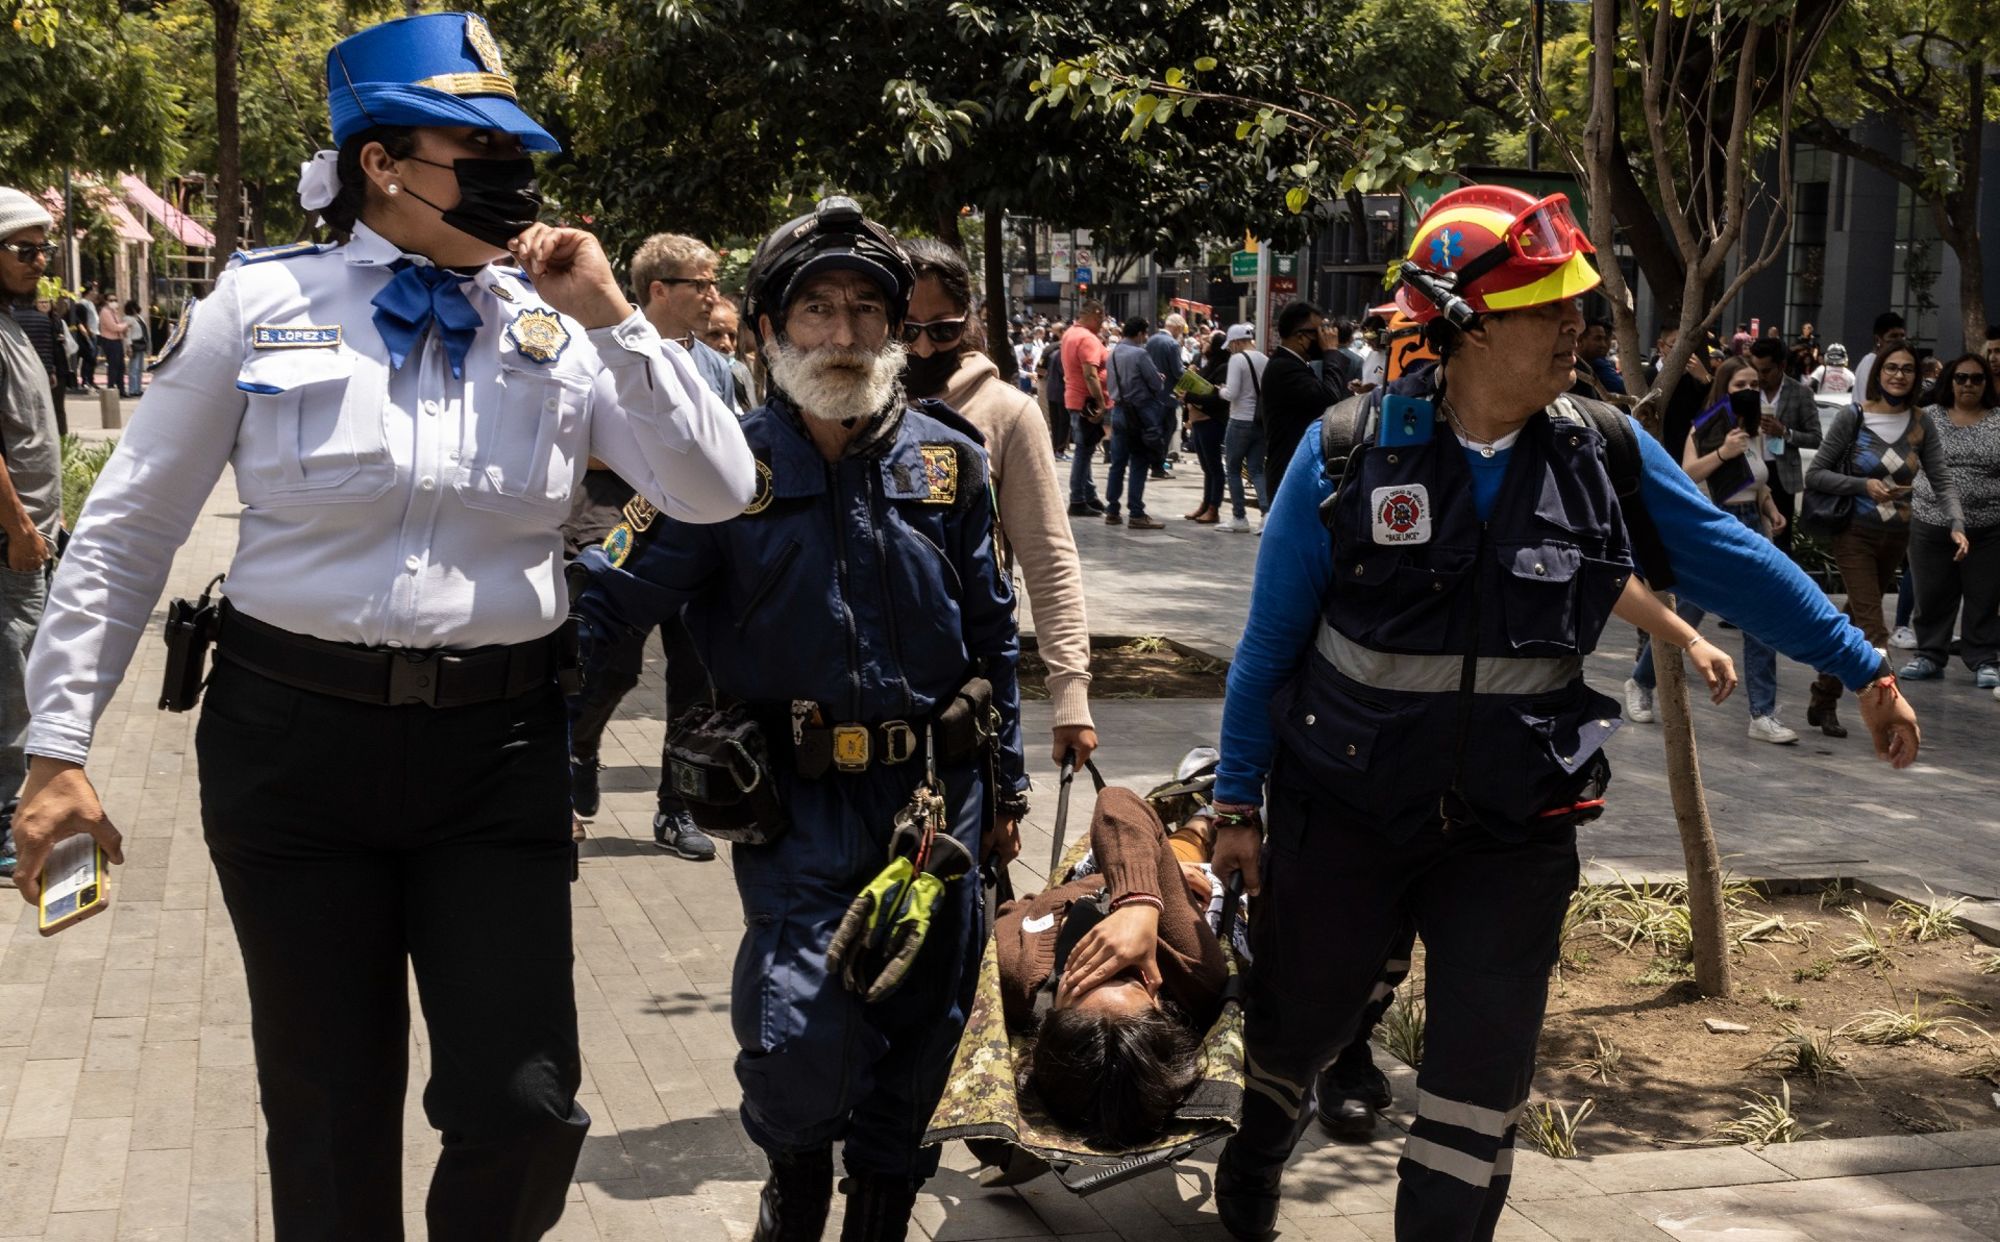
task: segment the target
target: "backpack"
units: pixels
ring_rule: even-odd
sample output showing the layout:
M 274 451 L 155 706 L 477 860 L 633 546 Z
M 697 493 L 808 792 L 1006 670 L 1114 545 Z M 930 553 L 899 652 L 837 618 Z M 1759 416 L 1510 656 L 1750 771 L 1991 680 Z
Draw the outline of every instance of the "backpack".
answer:
M 1646 568 L 1648 584 L 1656 591 L 1668 591 L 1676 582 L 1669 555 L 1640 493 L 1643 468 L 1638 436 L 1626 414 L 1606 403 L 1565 394 L 1555 403 L 1593 426 L 1605 443 L 1607 468 L 1639 563 Z M 1355 454 L 1373 441 L 1380 409 L 1379 392 L 1351 397 L 1330 408 L 1321 419 L 1322 468 L 1336 490 L 1321 506 L 1321 521 L 1331 529 L 1333 508 L 1341 482 Z

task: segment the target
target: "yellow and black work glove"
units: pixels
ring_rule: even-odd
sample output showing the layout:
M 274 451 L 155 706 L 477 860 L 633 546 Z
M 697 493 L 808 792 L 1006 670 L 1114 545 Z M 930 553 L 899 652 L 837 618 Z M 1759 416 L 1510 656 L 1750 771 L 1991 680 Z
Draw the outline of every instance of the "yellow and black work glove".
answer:
M 919 871 L 912 856 L 900 854 L 854 899 L 833 938 L 828 953 L 829 969 L 840 973 L 847 987 L 871 1003 L 887 998 L 903 983 L 928 934 L 933 913 L 949 884 L 973 871 L 972 853 L 954 838 L 942 832 L 933 838 L 925 866 Z

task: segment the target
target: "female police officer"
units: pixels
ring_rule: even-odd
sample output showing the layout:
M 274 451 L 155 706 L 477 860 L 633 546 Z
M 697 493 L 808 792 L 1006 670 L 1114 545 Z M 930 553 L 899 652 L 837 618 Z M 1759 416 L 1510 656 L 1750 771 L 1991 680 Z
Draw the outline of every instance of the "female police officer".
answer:
M 171 563 L 226 463 L 245 507 L 198 742 L 204 830 L 245 961 L 278 1236 L 288 1239 L 400 1238 L 408 961 L 426 1011 L 434 1066 L 424 1105 L 444 1144 L 427 1203 L 432 1238 L 536 1238 L 557 1221 L 588 1120 L 575 1103 L 580 1067 L 571 979 L 569 819 L 558 627 L 566 614 L 558 528 L 588 457 L 607 460 L 662 510 L 696 522 L 734 517 L 752 497 L 753 464 L 734 417 L 624 298 L 591 235 L 539 225 L 529 152 L 557 146 L 517 105 L 494 39 L 478 17 L 441 13 L 386 23 L 339 42 L 329 53 L 329 98 L 338 156 L 323 152 L 302 178 L 304 201 L 349 235 L 343 244 L 239 256 L 187 324 L 100 481 L 56 579 L 30 679 L 32 769 L 20 814 L 22 893 L 31 899 L 50 842 L 85 831 L 115 852 L 119 843 L 81 766 Z
M 1565 199 L 1477 185 L 1441 197 L 1418 228 L 1398 302 L 1429 329 L 1443 361 L 1366 399 L 1356 450 L 1326 458 L 1326 437 L 1309 433 L 1291 462 L 1260 549 L 1248 624 L 1230 675 L 1215 796 L 1221 826 L 1215 868 L 1260 894 L 1247 1029 L 1244 1125 L 1224 1150 L 1215 1182 L 1222 1223 L 1239 1238 L 1263 1237 L 1277 1218 L 1279 1181 L 1317 1073 L 1351 1037 L 1398 934 L 1412 921 L 1426 944 L 1428 1018 L 1415 1121 L 1399 1169 L 1397 1237 L 1435 1242 L 1491 1237 L 1505 1199 L 1515 1124 L 1529 1089 L 1547 985 L 1568 897 L 1577 882 L 1576 825 L 1597 813 L 1609 771 L 1599 749 L 1616 724 L 1616 703 L 1584 686 L 1580 670 L 1634 567 L 1628 530 L 1651 524 L 1672 568 L 1686 597 L 1858 690 L 1879 751 L 1901 768 L 1916 758 L 1917 726 L 1882 658 L 1781 553 L 1709 503 L 1665 452 L 1613 410 L 1556 401 L 1570 383 L 1581 318 L 1573 299 L 1599 283 Z M 1613 486 L 1618 461 L 1629 462 L 1644 513 Z M 1268 799 L 1271 822 L 1258 884 L 1259 803 Z M 1606 432 L 1637 451 L 1612 454 Z M 1356 401 L 1327 416 L 1337 428 Z

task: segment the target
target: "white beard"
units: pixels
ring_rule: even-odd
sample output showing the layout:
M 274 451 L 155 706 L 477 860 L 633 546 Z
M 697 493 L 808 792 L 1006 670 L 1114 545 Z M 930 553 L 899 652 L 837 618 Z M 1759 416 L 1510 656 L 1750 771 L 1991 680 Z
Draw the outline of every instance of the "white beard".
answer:
M 773 381 L 810 418 L 834 423 L 869 417 L 884 409 L 898 393 L 907 350 L 899 341 L 889 340 L 877 353 L 826 347 L 804 351 L 784 341 L 774 341 L 765 354 Z

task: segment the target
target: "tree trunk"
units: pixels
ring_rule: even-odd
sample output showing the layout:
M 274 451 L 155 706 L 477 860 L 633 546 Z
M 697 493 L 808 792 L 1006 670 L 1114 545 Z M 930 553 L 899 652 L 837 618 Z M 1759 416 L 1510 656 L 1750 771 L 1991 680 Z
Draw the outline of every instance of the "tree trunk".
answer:
M 1730 990 L 1725 921 L 1721 901 L 1721 863 L 1700 780 L 1699 763 L 1680 653 L 1655 643 L 1656 707 L 1661 721 L 1666 771 L 1688 875 L 1688 895 L 1697 985 L 1704 995 L 1727 995 Z M 1621 351 L 1626 358 L 1640 358 L 1635 306 L 1614 259 L 1615 215 L 1599 205 L 1617 201 L 1614 189 L 1624 163 L 1617 137 L 1618 99 L 1613 68 L 1622 64 L 1617 38 L 1618 4 L 1597 3 L 1592 10 L 1591 108 L 1585 134 L 1587 183 L 1592 197 L 1591 226 Z M 1700 292 L 1695 254 L 1683 254 L 1679 287 L 1684 291 L 1680 310 L 1681 340 L 1663 363 L 1656 385 L 1661 408 L 1684 366 L 1706 303 Z M 1654 434 L 1662 434 L 1664 418 L 1654 419 Z M 1641 106 L 1655 108 L 1654 100 L 1645 97 Z
M 1959 264 L 1960 307 L 1965 351 L 1978 354 L 1984 350 L 1987 322 L 1984 298 L 1983 259 L 1979 209 L 1983 160 L 1982 140 L 1986 119 L 1987 63 L 1975 57 L 1966 67 L 1969 92 L 1967 121 L 1960 138 L 1960 183 L 1946 203 L 1961 226 L 1954 248 Z
M 241 240 L 241 144 L 238 79 L 240 0 L 210 0 L 215 25 L 215 95 L 217 134 L 217 208 L 209 276 L 211 282 L 219 276 Z
M 983 254 L 987 349 L 1003 377 L 1012 380 L 1019 371 L 1009 337 L 1007 288 L 1005 265 L 1005 215 L 999 208 L 990 205 L 983 215 Z
M 1723 870 L 1705 800 L 1689 704 L 1688 685 L 1679 651 L 1654 643 L 1654 662 L 1657 678 L 1655 701 L 1666 742 L 1666 771 L 1687 870 L 1695 982 L 1703 996 L 1727 996 L 1731 989 L 1726 932 L 1726 912 L 1722 889 Z

